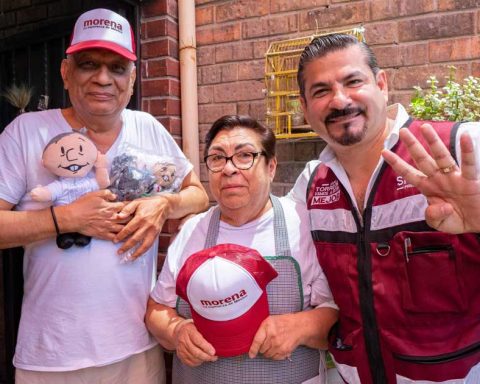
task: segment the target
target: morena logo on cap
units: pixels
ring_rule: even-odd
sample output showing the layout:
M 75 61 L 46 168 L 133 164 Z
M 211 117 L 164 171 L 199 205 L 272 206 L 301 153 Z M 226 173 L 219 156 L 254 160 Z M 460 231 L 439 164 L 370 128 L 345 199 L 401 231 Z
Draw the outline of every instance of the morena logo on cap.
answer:
M 84 29 L 89 28 L 101 27 L 110 28 L 117 31 L 118 32 L 122 32 L 122 25 L 113 21 L 106 19 L 89 19 L 84 21 L 83 25 Z
M 200 300 L 201 305 L 205 308 L 223 306 L 230 305 L 237 302 L 247 295 L 246 291 L 243 288 L 241 291 L 225 298 L 226 299 L 214 300 Z
M 207 260 L 201 265 L 196 270 L 191 276 L 187 286 L 187 294 L 190 304 L 199 315 L 208 319 L 218 321 L 232 320 L 242 315 L 246 312 L 253 306 L 263 293 L 262 289 L 249 272 L 243 267 L 237 263 L 221 257 L 216 256 Z
M 71 39 L 70 45 L 66 51 L 67 55 L 89 49 L 107 49 L 133 61 L 137 59 L 135 52 L 135 44 L 133 31 L 128 21 L 120 15 L 108 9 L 93 9 L 80 15 L 75 24 Z
M 266 289 L 268 283 L 278 275 L 275 269 L 255 250 L 235 244 L 221 244 L 214 247 L 195 253 L 188 258 L 178 274 L 176 292 L 183 299 L 189 303 L 194 324 L 206 340 L 212 344 L 218 356 L 234 356 L 248 352 L 256 332 L 262 321 L 269 315 L 268 300 Z

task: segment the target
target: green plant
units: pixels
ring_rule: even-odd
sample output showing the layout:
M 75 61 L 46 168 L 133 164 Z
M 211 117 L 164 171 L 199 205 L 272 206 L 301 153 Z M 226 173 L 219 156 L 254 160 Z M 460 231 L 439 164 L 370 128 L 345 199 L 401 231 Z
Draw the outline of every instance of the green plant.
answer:
M 445 86 L 441 88 L 438 87 L 438 81 L 435 76 L 430 76 L 426 83 L 430 86 L 425 90 L 418 86 L 414 87 L 416 92 L 410 103 L 410 112 L 414 117 L 425 120 L 471 121 L 480 121 L 480 78 L 471 76 L 468 77 L 460 84 L 455 81 L 455 67 L 451 66 L 449 74 L 446 78 L 447 82 Z

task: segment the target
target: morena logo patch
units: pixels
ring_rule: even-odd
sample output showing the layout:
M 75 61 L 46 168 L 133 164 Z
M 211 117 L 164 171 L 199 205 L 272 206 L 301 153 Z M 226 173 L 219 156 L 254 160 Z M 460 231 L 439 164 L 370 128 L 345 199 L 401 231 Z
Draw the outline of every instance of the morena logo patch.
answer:
M 84 21 L 84 28 L 100 27 L 105 28 L 109 28 L 115 30 L 119 32 L 122 32 L 122 25 L 113 21 L 106 19 L 90 19 Z
M 209 308 L 222 307 L 234 304 L 241 300 L 242 300 L 247 296 L 247 292 L 243 289 L 239 291 L 239 292 L 227 297 L 223 299 L 215 300 L 200 300 L 200 304 L 205 308 Z

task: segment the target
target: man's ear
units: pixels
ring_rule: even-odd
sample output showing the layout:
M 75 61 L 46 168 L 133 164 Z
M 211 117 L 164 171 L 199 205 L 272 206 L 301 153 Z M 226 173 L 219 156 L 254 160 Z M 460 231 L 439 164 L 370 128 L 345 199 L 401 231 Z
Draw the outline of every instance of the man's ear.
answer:
M 130 80 L 131 92 L 133 95 L 134 86 L 136 78 L 136 66 L 134 65 L 133 64 L 130 76 Z
M 384 70 L 379 70 L 375 76 L 377 86 L 380 89 L 384 96 L 386 102 L 388 102 L 388 81 L 386 73 Z
M 307 102 L 305 98 L 305 97 L 300 95 L 299 98 L 301 106 L 302 111 L 305 119 L 307 122 L 308 124 L 307 113 Z
M 68 75 L 67 77 L 68 68 L 69 62 L 68 64 L 68 59 L 63 59 L 61 63 L 60 73 L 64 84 L 64 89 L 67 90 L 68 90 Z

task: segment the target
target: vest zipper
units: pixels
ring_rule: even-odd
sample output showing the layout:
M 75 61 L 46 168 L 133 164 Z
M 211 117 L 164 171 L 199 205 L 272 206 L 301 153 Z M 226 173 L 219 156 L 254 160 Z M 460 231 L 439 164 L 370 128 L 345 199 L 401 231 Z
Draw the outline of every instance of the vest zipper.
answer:
M 480 343 L 476 343 L 469 346 L 459 350 L 455 352 L 439 355 L 431 356 L 413 356 L 393 353 L 394 358 L 404 361 L 420 364 L 436 364 L 449 362 L 457 360 L 463 358 L 480 351 Z
M 360 308 L 363 325 L 364 342 L 366 350 L 373 384 L 383 384 L 387 383 L 387 379 L 385 367 L 381 351 L 380 342 L 374 306 L 374 301 L 372 275 L 372 264 L 371 255 L 366 237 L 367 228 L 361 226 L 359 217 L 354 215 L 359 231 L 359 236 L 357 266 L 359 277 L 359 296 Z M 366 208 L 363 217 L 363 223 L 369 224 L 371 208 Z

